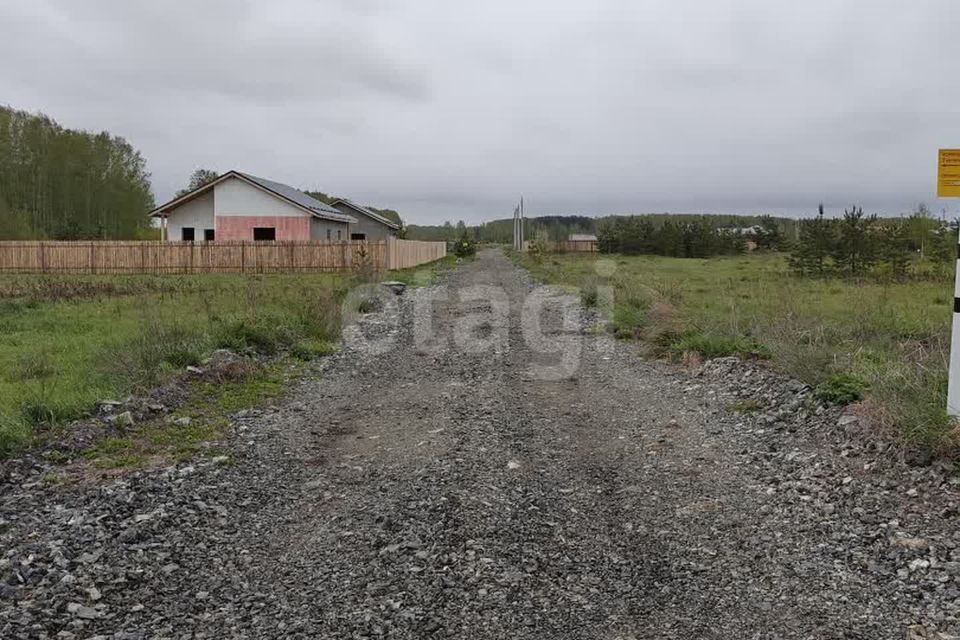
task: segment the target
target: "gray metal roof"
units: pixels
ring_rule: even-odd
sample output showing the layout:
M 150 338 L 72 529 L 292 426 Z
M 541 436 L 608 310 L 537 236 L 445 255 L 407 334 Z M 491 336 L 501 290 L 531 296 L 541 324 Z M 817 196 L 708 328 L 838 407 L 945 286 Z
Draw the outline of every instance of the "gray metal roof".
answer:
M 357 223 L 356 219 L 339 211 L 333 207 L 322 202 L 291 186 L 263 178 L 240 172 L 235 172 L 256 184 L 316 213 L 321 217 L 352 223 Z
M 333 202 L 333 207 L 339 204 L 343 204 L 355 210 L 359 213 L 363 214 L 376 220 L 394 229 L 401 229 L 400 225 L 389 219 L 366 208 L 356 204 L 351 201 L 344 199 L 338 199 Z

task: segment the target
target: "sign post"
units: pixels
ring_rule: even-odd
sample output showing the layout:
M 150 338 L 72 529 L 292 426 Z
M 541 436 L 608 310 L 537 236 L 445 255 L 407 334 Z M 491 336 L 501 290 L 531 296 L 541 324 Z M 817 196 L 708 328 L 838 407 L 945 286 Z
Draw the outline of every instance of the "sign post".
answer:
M 950 362 L 949 368 L 948 381 L 947 413 L 952 416 L 960 416 L 960 244 L 958 244 L 957 260 L 955 267 L 955 282 L 952 323 Z M 938 186 L 937 193 L 938 197 L 960 197 L 960 149 L 941 149 L 939 153 L 938 172 Z

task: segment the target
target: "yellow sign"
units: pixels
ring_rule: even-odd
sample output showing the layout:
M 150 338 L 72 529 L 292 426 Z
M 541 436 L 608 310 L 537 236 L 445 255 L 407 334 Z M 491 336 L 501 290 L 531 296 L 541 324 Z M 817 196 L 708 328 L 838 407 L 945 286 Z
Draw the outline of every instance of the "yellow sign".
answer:
M 960 197 L 960 149 L 939 149 L 938 177 L 938 197 Z

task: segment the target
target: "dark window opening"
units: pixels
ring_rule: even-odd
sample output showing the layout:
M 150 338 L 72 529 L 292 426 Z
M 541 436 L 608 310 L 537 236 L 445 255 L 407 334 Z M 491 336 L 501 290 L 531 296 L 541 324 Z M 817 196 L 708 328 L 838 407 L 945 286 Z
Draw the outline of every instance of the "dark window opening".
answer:
M 189 241 L 191 242 L 195 240 L 195 229 L 191 227 L 183 227 L 181 231 L 182 235 L 181 240 L 184 241 Z
M 273 226 L 268 228 L 262 227 L 253 228 L 253 241 L 276 241 L 276 230 Z
M 332 230 L 328 228 L 326 231 L 326 238 L 328 241 L 331 240 L 332 236 Z M 960 247 L 960 245 L 957 246 Z
M 351 240 L 356 241 L 365 241 L 366 237 L 364 233 L 352 233 L 351 236 Z
M 337 230 L 337 238 L 338 240 L 342 240 L 342 232 L 341 230 Z
M 215 229 L 204 229 L 204 241 L 209 242 L 215 241 Z

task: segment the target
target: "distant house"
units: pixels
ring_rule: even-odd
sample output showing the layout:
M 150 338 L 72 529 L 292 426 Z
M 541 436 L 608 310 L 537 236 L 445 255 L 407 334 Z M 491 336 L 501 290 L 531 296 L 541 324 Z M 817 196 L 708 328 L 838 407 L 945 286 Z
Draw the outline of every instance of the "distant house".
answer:
M 568 235 L 568 241 L 573 242 L 596 242 L 598 239 L 596 235 L 592 234 L 583 234 L 573 233 Z
M 329 205 L 342 213 L 357 218 L 357 224 L 351 224 L 350 234 L 352 240 L 365 240 L 370 241 L 383 240 L 390 236 L 395 236 L 400 229 L 400 225 L 385 217 L 345 199 L 338 199 Z
M 172 200 L 152 211 L 151 216 L 161 219 L 163 238 L 168 241 L 283 240 L 350 240 L 352 228 L 360 223 L 357 219 L 317 200 L 290 186 L 236 171 L 229 171 L 210 183 Z

